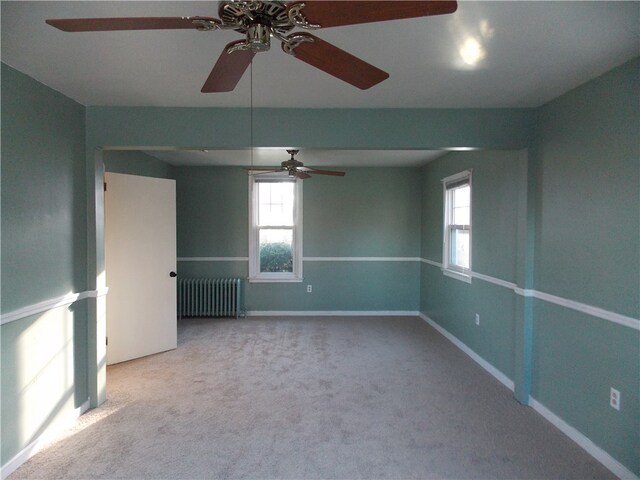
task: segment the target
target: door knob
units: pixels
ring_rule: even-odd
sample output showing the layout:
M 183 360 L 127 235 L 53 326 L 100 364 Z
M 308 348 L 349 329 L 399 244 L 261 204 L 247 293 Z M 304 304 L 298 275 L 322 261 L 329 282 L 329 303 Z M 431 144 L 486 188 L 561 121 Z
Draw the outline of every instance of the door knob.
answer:
M 172 276 L 172 278 L 177 276 L 177 273 L 173 271 L 171 271 L 169 275 L 171 278 Z

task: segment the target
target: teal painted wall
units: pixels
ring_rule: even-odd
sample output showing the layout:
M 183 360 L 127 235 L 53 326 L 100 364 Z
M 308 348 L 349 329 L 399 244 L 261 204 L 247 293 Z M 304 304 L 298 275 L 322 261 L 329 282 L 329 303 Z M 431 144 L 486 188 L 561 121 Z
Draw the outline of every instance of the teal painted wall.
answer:
M 450 153 L 428 164 L 423 169 L 422 202 L 422 257 L 442 264 L 443 220 L 443 190 L 441 179 L 464 170 L 472 169 L 472 271 L 513 283 L 517 282 L 518 234 L 516 226 L 525 213 L 519 200 L 524 171 L 523 158 L 518 151 L 481 151 Z M 514 374 L 516 299 L 512 291 L 474 278 L 470 284 L 443 275 L 439 267 L 423 263 L 421 277 L 421 311 L 445 328 L 508 377 L 512 379 Z M 475 325 L 475 313 L 480 314 L 480 326 Z
M 534 339 L 533 397 L 574 427 L 580 431 L 637 475 L 640 474 L 639 464 L 640 420 L 638 392 L 640 392 L 640 342 L 638 331 L 578 312 L 551 304 L 538 301 L 535 306 Z M 621 391 L 621 411 L 616 411 L 609 406 L 609 390 L 611 386 Z
M 84 157 L 84 107 L 2 63 L 2 245 L 2 311 L 6 312 L 51 298 L 85 289 L 86 253 L 86 196 Z
M 378 257 L 420 257 L 420 220 L 421 207 L 418 200 L 421 192 L 419 168 L 349 168 L 345 177 L 316 176 L 304 183 L 304 222 L 304 256 L 315 257 L 365 256 Z
M 634 60 L 558 98 L 541 108 L 538 136 L 531 158 L 538 166 L 535 284 L 537 290 L 574 300 L 636 318 L 640 317 L 640 99 L 639 83 L 640 60 Z M 640 332 L 611 322 L 536 301 L 534 329 L 534 363 L 533 396 L 616 458 L 636 474 L 640 474 Z M 609 407 L 609 387 L 620 390 L 622 399 L 620 413 Z
M 160 178 L 172 179 L 173 175 L 172 166 L 160 160 L 142 152 L 134 150 L 118 151 L 108 150 L 103 152 L 103 159 L 106 172 L 127 174 Z
M 419 256 L 441 262 L 442 199 L 441 178 L 466 168 L 474 168 L 474 271 L 637 318 L 639 314 L 639 126 L 638 60 L 634 60 L 538 109 L 441 110 L 256 109 L 254 145 L 329 148 L 418 148 L 479 147 L 485 151 L 449 154 L 416 174 L 415 169 L 351 169 L 343 180 L 318 177 L 305 182 L 305 256 Z M 92 200 L 94 184 L 100 186 L 100 169 L 92 170 L 95 147 L 177 147 L 244 148 L 250 145 L 248 109 L 82 107 L 3 64 L 2 69 L 2 263 L 2 313 L 73 291 L 83 291 L 100 261 L 102 233 L 91 212 L 102 208 L 99 196 Z M 508 289 L 475 279 L 470 285 L 443 276 L 438 268 L 415 262 L 304 262 L 304 284 L 249 286 L 246 306 L 254 310 L 420 310 L 432 317 L 502 372 L 518 381 L 525 332 L 520 327 L 522 300 Z M 638 458 L 640 357 L 638 331 L 536 300 L 533 335 L 532 396 L 640 476 Z M 82 359 L 96 337 L 96 306 L 90 302 L 81 302 L 2 326 L 2 464 L 86 397 L 87 374 Z M 178 256 L 247 256 L 247 181 L 241 169 L 169 169 L 178 181 Z M 180 262 L 180 275 L 247 275 L 247 262 Z M 32 376 L 47 365 L 41 378 L 57 388 L 53 403 L 45 403 Z M 523 230 L 523 184 L 531 190 L 528 231 L 536 235 L 529 248 Z M 609 385 L 622 391 L 622 408 L 619 413 L 607 407 Z M 168 175 L 161 166 L 148 164 L 128 173 Z M 38 343 L 51 336 L 59 347 L 58 357 Z M 302 291 L 307 282 L 315 285 L 312 295 Z M 521 148 L 529 148 L 528 166 L 520 153 Z M 472 324 L 475 312 L 481 315 L 480 328 Z M 123 168 L 117 159 L 109 168 Z
M 176 185 L 177 239 L 178 257 L 246 257 L 248 253 L 248 182 L 245 169 L 225 167 L 218 168 L 202 167 L 178 167 L 174 169 Z
M 1 310 L 3 314 L 50 299 L 86 290 L 86 203 L 84 107 L 2 63 L 2 94 L 1 117 L 2 164 L 1 271 L 2 297 Z M 87 399 L 87 341 L 85 300 L 5 324 L 1 328 L 1 461 L 3 465 L 42 433 L 53 427 Z
M 540 164 L 540 190 L 537 200 L 538 222 L 536 249 L 536 289 L 580 301 L 636 318 L 640 317 L 640 296 L 637 289 L 640 284 L 640 203 L 640 92 L 638 88 L 640 63 L 636 60 L 572 91 L 541 108 L 536 154 L 531 157 Z
M 250 133 L 251 117 L 249 109 L 233 108 L 164 108 L 142 107 L 91 107 L 87 108 L 87 142 L 90 147 L 138 147 L 159 146 L 193 148 L 246 148 L 252 146 L 280 148 L 293 145 L 304 148 L 387 149 L 435 149 L 451 147 L 467 147 L 511 149 L 524 148 L 530 143 L 535 119 L 535 110 L 529 109 L 254 109 L 253 118 L 254 133 L 252 143 Z
M 473 271 L 515 283 L 520 286 L 582 303 L 637 319 L 640 315 L 640 94 L 638 88 L 640 62 L 637 58 L 539 108 L 534 138 L 527 156 L 506 152 L 481 152 L 450 154 L 424 167 L 422 230 L 422 257 L 438 262 L 442 262 L 442 188 L 438 180 L 464 169 L 473 168 Z M 640 475 L 640 331 L 535 298 L 532 310 L 510 289 L 474 279 L 471 285 L 444 276 L 437 267 L 424 264 L 421 273 L 421 310 L 515 382 L 516 396 L 523 391 L 587 437 L 633 473 Z M 620 389 L 622 401 L 619 413 L 609 406 L 609 387 Z M 481 327 L 474 326 L 473 314 L 481 313 Z
M 305 257 L 419 257 L 420 204 L 414 200 L 420 196 L 420 170 L 415 168 L 358 168 L 349 170 L 344 178 L 316 176 L 304 182 L 303 195 L 303 253 Z M 248 284 L 245 299 L 248 310 L 392 310 L 417 311 L 419 300 L 419 262 L 322 262 L 304 261 L 304 282 L 300 284 Z M 248 257 L 248 182 L 246 172 L 240 168 L 179 167 L 175 169 L 177 185 L 178 257 Z M 203 262 L 183 262 L 178 263 L 180 276 L 213 275 L 235 275 L 247 278 L 247 261 Z M 313 294 L 305 293 L 306 284 L 313 284 Z

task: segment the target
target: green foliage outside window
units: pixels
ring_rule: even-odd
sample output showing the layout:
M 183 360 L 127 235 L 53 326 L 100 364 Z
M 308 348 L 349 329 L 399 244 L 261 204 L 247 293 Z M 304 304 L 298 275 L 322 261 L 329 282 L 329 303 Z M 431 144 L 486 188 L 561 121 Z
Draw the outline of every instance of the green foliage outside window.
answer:
M 292 248 L 290 244 L 284 243 L 265 243 L 260 245 L 260 272 L 293 272 L 293 265 Z

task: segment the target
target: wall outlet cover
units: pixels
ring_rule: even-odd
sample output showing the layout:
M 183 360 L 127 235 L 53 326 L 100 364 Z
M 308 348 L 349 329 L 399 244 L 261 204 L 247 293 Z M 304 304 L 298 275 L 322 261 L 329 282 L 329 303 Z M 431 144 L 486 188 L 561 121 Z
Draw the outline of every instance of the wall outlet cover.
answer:
M 616 389 L 612 387 L 610 389 L 610 406 L 615 409 L 619 411 L 620 409 L 620 402 L 621 398 L 620 392 Z

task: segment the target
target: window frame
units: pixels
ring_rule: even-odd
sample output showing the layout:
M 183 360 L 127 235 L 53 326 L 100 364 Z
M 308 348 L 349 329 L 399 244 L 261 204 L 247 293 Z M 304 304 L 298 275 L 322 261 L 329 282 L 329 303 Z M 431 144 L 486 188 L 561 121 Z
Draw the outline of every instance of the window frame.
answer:
M 249 274 L 248 281 L 252 283 L 282 283 L 303 282 L 302 256 L 302 241 L 303 197 L 302 180 L 294 177 L 293 179 L 284 172 L 278 172 L 273 174 L 255 171 L 250 171 L 248 177 L 249 189 Z M 292 235 L 293 272 L 260 272 L 260 266 L 259 241 L 261 228 L 290 228 L 279 226 L 258 226 L 258 205 L 257 184 L 265 180 L 272 182 L 289 182 L 294 184 L 293 218 Z M 255 173 L 261 173 L 257 177 Z
M 447 177 L 442 179 L 443 189 L 443 252 L 442 271 L 444 275 L 469 283 L 472 281 L 472 259 L 473 205 L 472 170 L 469 169 Z M 453 222 L 453 195 L 455 188 L 463 185 L 466 183 L 469 187 L 469 225 L 464 228 L 455 228 L 455 230 L 469 231 L 469 267 L 467 268 L 451 263 L 451 235 L 455 225 Z

